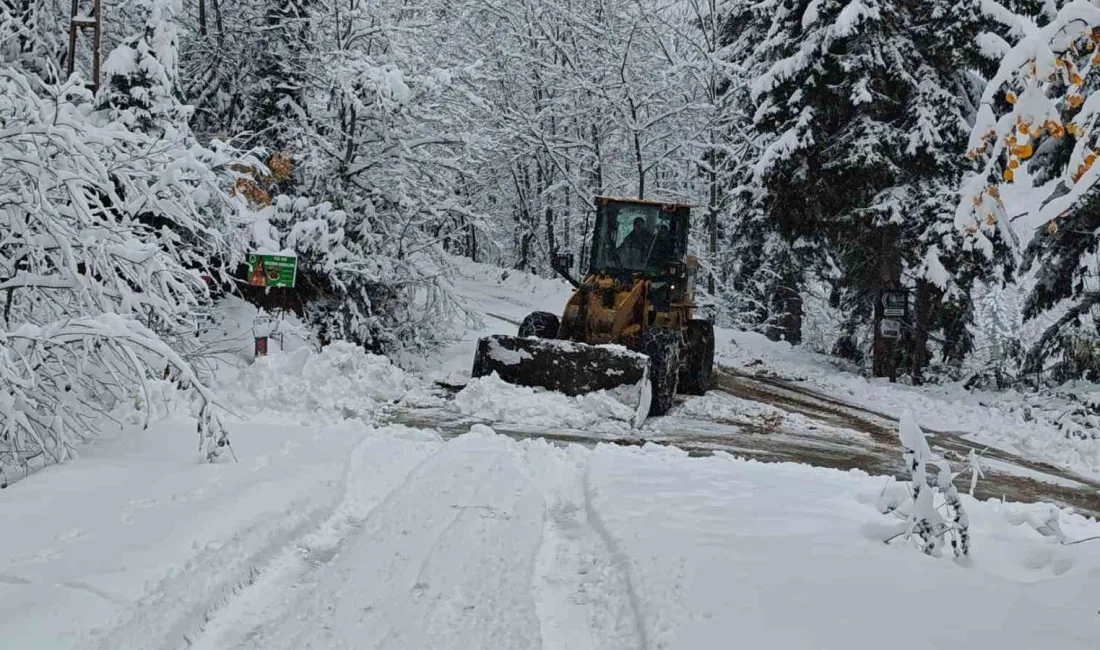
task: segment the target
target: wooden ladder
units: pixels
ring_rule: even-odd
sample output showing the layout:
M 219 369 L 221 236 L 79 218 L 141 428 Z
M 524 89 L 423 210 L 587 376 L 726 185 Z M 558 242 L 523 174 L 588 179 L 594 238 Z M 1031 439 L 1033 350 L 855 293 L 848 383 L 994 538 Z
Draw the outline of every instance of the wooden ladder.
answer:
M 76 51 L 78 34 L 87 30 L 92 30 L 92 80 L 88 87 L 92 92 L 96 92 L 100 86 L 101 40 L 101 0 L 71 0 L 71 18 L 69 34 L 69 47 L 67 65 L 67 72 L 70 77 L 75 70 Z M 82 8 L 90 4 L 90 10 L 82 11 Z

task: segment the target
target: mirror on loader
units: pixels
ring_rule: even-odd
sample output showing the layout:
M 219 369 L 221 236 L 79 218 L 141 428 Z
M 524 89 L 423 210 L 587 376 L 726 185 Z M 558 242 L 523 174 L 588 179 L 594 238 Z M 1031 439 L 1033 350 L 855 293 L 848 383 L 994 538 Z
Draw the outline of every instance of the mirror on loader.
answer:
M 574 263 L 574 255 L 571 253 L 554 252 L 551 256 L 551 266 L 553 270 L 561 276 L 573 286 L 580 287 L 580 282 L 573 277 L 571 270 Z

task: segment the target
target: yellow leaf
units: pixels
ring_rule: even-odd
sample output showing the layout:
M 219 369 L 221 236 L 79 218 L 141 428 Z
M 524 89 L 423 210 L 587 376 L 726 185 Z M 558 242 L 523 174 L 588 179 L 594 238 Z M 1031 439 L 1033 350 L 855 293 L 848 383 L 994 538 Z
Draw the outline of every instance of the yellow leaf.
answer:
M 1005 100 L 1010 104 L 1015 104 L 1017 100 L 1017 96 L 1012 92 L 1008 92 L 1005 96 Z

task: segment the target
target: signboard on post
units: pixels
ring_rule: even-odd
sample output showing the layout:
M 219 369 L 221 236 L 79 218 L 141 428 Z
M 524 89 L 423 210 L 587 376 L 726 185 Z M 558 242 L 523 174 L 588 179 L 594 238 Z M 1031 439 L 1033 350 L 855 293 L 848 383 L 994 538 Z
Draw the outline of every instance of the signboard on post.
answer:
M 901 336 L 901 322 L 893 319 L 883 319 L 880 324 L 880 331 L 883 338 L 890 339 L 899 339 Z
M 883 316 L 886 318 L 907 318 L 909 309 L 908 290 L 887 290 L 882 292 L 881 297 L 881 302 L 883 309 Z
M 297 258 L 293 256 L 285 256 L 249 253 L 247 257 L 248 275 L 248 281 L 251 286 L 286 288 L 294 288 L 296 281 Z

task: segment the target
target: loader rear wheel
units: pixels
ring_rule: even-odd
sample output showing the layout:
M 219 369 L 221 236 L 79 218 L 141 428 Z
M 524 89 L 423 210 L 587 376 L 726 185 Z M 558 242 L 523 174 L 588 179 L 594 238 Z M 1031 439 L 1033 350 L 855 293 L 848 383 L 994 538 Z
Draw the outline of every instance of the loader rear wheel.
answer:
M 532 313 L 525 317 L 519 327 L 518 334 L 521 337 L 530 337 L 532 336 L 540 338 L 553 339 L 557 338 L 560 325 L 560 320 L 557 315 L 547 312 L 538 311 Z
M 673 405 L 679 378 L 680 356 L 680 338 L 679 333 L 668 329 L 650 328 L 641 335 L 639 342 L 639 351 L 650 357 L 650 377 L 652 388 L 652 395 L 650 404 L 649 415 L 654 416 L 664 415 Z
M 702 395 L 712 388 L 715 342 L 713 323 L 701 320 L 694 320 L 689 322 L 685 332 L 679 385 L 682 393 L 692 395 Z

